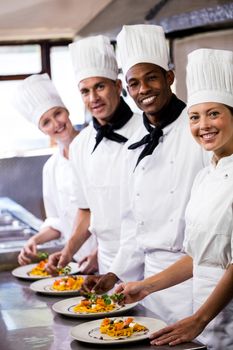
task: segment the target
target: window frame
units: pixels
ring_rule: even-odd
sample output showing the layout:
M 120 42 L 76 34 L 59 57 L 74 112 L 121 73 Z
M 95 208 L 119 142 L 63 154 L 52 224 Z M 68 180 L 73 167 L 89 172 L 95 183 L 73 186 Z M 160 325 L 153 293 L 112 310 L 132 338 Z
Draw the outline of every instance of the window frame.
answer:
M 41 74 L 46 73 L 51 77 L 51 64 L 50 55 L 51 49 L 52 47 L 63 46 L 67 46 L 72 42 L 71 38 L 70 40 L 66 39 L 67 40 L 50 41 L 52 40 L 43 40 L 35 41 L 37 40 L 29 41 L 30 40 L 22 41 L 2 41 L 0 42 L 0 46 L 13 46 L 34 45 L 39 45 L 41 49 L 41 71 L 36 74 Z M 10 75 L 0 75 L 0 81 L 21 80 L 22 80 L 28 77 L 34 73 L 28 73 L 24 74 Z

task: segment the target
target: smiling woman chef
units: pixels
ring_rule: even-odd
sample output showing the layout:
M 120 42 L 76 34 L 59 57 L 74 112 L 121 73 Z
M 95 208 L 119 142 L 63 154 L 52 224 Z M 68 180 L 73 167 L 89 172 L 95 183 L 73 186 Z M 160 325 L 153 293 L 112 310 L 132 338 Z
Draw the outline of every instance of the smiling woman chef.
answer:
M 14 101 L 14 106 L 24 117 L 38 126 L 42 132 L 56 140 L 58 144 L 58 150 L 45 164 L 43 170 L 43 197 L 47 218 L 43 224 L 40 231 L 29 240 L 19 254 L 18 260 L 21 265 L 30 263 L 32 258 L 36 256 L 37 252 L 37 245 L 58 238 L 63 235 L 67 241 L 72 229 L 76 208 L 70 200 L 70 195 L 72 190 L 71 175 L 71 168 L 69 160 L 69 146 L 73 139 L 80 133 L 73 127 L 69 118 L 69 113 L 61 99 L 55 87 L 47 74 L 33 75 L 23 81 L 18 87 Z M 96 271 L 96 253 L 92 250 L 96 248 L 94 237 L 90 237 L 78 255 L 78 261 L 85 259 L 85 273 Z M 85 257 L 89 256 L 87 265 Z
M 117 291 L 125 293 L 126 302 L 133 302 L 141 299 L 149 294 L 179 283 L 193 276 L 193 315 L 167 327 L 162 330 L 151 335 L 152 344 L 160 345 L 168 343 L 174 345 L 193 339 L 201 333 L 199 339 L 212 350 L 233 350 L 233 344 L 233 205 L 233 52 L 222 50 L 200 49 L 189 54 L 187 70 L 188 104 L 189 120 L 192 134 L 196 141 L 205 149 L 214 152 L 211 165 L 200 171 L 195 180 L 192 190 L 191 197 L 186 210 L 185 250 L 189 254 L 162 272 L 139 282 L 134 282 L 127 284 L 122 284 Z M 177 298 L 177 304 L 181 306 L 183 301 Z

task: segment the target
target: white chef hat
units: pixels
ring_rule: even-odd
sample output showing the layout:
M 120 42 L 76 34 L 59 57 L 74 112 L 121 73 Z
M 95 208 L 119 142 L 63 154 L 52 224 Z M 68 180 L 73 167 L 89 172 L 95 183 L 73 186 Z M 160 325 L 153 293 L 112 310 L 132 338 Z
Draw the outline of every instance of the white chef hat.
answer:
M 159 66 L 165 69 L 165 70 L 169 70 L 168 63 L 169 65 L 169 58 L 168 49 L 163 29 L 161 26 L 153 25 L 139 24 L 141 25 L 124 25 L 121 31 L 117 37 L 117 52 L 119 59 L 119 65 L 121 65 L 124 75 L 125 75 L 130 68 L 136 64 L 141 63 L 151 63 Z
M 187 108 L 193 105 L 206 102 L 215 102 L 224 104 L 233 107 L 233 51 L 210 49 L 198 49 L 188 54 L 188 62 L 186 72 L 187 72 L 186 79 L 188 98 Z
M 77 84 L 82 80 L 87 78 L 94 77 L 103 77 L 108 78 L 112 80 L 116 80 L 118 75 L 118 68 L 116 59 L 113 48 L 108 37 L 102 35 L 98 35 L 82 39 L 69 45 L 75 76 Z
M 36 74 L 38 75 L 33 75 L 23 80 L 18 86 L 14 98 L 12 102 L 14 106 L 25 118 L 38 126 L 41 116 L 50 109 L 54 107 L 62 107 L 66 108 L 59 95 L 54 85 L 47 74 Z

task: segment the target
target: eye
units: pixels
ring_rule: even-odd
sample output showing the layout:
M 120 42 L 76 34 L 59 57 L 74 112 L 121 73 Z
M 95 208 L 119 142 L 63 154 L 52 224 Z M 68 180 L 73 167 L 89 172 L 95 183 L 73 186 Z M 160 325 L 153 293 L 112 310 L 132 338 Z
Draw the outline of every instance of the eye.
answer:
M 41 127 L 45 127 L 48 126 L 50 121 L 48 120 L 50 119 L 46 119 L 42 121 L 41 126 Z
M 55 116 L 59 116 L 62 112 L 62 110 L 57 110 L 55 114 Z
M 149 76 L 148 77 L 148 81 L 153 81 L 157 79 L 158 77 L 155 75 L 151 75 Z
M 103 83 L 99 83 L 96 88 L 98 90 L 103 90 L 105 88 L 105 84 Z
M 132 88 L 136 88 L 138 86 L 138 82 L 137 81 L 133 81 L 129 83 L 128 82 L 128 87 L 134 89 Z
M 81 95 L 85 96 L 86 95 L 87 95 L 89 91 L 86 89 L 81 89 L 80 91 Z
M 219 116 L 220 113 L 217 111 L 211 111 L 209 114 L 209 116 L 213 119 L 214 119 Z
M 199 116 L 194 114 L 192 115 L 190 115 L 189 118 L 190 122 L 193 123 L 197 122 L 199 120 Z

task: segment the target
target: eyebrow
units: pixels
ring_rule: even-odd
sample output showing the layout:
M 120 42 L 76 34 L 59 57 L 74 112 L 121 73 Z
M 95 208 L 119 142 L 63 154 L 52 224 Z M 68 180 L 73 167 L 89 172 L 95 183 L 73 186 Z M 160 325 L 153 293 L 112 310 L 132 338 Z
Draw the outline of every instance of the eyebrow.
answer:
M 154 69 L 150 71 L 145 74 L 145 76 L 147 76 L 153 73 L 157 73 L 158 72 Z M 127 79 L 126 83 L 127 81 L 127 83 L 133 80 L 138 80 L 138 78 L 136 77 L 132 77 L 129 79 Z

